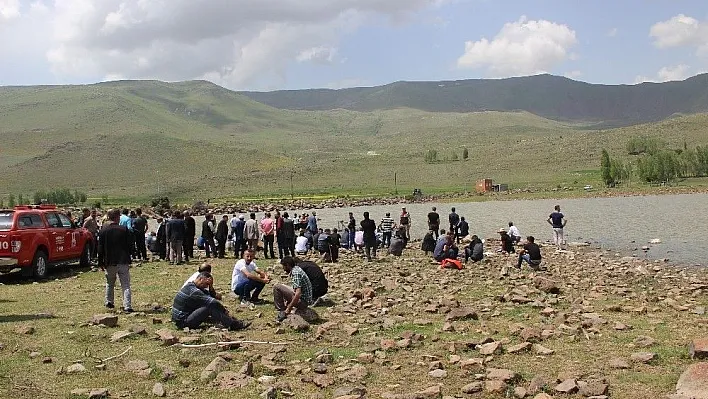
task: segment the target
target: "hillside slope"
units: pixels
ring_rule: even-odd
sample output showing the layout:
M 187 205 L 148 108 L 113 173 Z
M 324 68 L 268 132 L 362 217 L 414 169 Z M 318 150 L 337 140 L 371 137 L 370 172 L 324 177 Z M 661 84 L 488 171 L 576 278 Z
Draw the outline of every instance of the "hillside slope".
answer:
M 623 126 L 646 122 L 659 121 L 677 113 L 695 113 L 708 111 L 708 74 L 702 74 L 680 82 L 644 83 L 636 85 L 606 85 L 590 84 L 550 75 L 542 75 L 502 79 L 483 79 L 431 82 L 398 82 L 382 86 L 334 90 L 318 89 L 260 92 L 241 92 L 254 100 L 282 109 L 317 110 L 345 109 L 361 111 L 402 108 L 410 108 L 435 112 L 513 111 L 523 110 L 546 118 L 564 121 L 579 121 L 596 123 L 606 126 Z
M 708 113 L 674 117 L 661 122 L 616 129 L 597 130 L 546 119 L 528 112 L 430 112 L 407 108 L 362 112 L 342 109 L 327 111 L 292 111 L 272 108 L 207 82 L 162 83 L 146 82 L 118 82 L 81 86 L 0 88 L 0 197 L 56 188 L 82 189 L 92 197 L 147 198 L 160 194 L 188 202 L 198 199 L 290 194 L 291 181 L 295 194 L 383 194 L 395 192 L 393 177 L 396 173 L 399 193 L 422 187 L 426 192 L 469 190 L 478 178 L 489 177 L 516 187 L 597 184 L 600 151 L 604 146 L 614 155 L 621 155 L 629 138 L 640 135 L 660 137 L 674 146 L 708 144 Z M 436 150 L 440 162 L 424 163 L 426 152 Z M 463 148 L 469 149 L 469 161 L 461 161 Z

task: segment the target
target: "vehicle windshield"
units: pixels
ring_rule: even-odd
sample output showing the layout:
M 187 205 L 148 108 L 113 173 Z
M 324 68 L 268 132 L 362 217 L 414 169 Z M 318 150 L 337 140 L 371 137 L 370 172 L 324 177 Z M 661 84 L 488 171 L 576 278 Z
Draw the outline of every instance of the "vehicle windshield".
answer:
M 13 212 L 0 212 L 0 230 L 9 230 L 12 228 L 13 218 Z

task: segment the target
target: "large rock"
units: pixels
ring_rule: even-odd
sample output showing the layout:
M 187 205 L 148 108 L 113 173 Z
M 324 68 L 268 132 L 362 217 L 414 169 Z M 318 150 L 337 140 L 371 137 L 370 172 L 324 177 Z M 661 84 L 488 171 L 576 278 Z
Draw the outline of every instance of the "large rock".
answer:
M 501 353 L 502 349 L 502 347 L 501 342 L 490 342 L 492 343 L 487 343 L 480 346 L 479 349 L 479 353 L 482 355 L 489 355 Z
M 555 391 L 560 393 L 569 394 L 575 393 L 578 389 L 577 383 L 575 379 L 567 379 L 559 384 L 555 387 Z
M 239 389 L 244 388 L 249 385 L 255 378 L 246 375 L 235 372 L 229 371 L 222 371 L 217 374 L 214 383 L 218 388 L 222 390 Z
M 86 368 L 80 363 L 76 363 L 71 365 L 66 368 L 66 373 L 69 374 L 77 374 L 86 372 Z
M 482 383 L 483 382 L 472 382 L 462 387 L 461 391 L 464 393 L 468 394 L 472 394 L 477 393 L 482 391 L 484 387 Z
M 118 322 L 118 316 L 114 314 L 97 314 L 92 317 L 91 323 L 98 325 L 104 325 L 108 327 L 115 327 Z
M 164 346 L 170 346 L 178 343 L 179 339 L 173 332 L 167 329 L 160 329 L 155 332 L 156 336 L 157 334 L 157 338 L 161 341 Z
M 521 377 L 519 374 L 511 370 L 505 369 L 491 368 L 487 369 L 486 378 L 489 380 L 497 380 L 507 382 L 513 382 Z
M 708 358 L 708 338 L 704 338 L 700 339 L 693 339 L 689 345 L 689 354 L 692 359 L 704 359 Z
M 204 381 L 210 380 L 216 376 L 220 372 L 228 367 L 228 362 L 221 357 L 217 356 L 204 368 L 199 378 Z
M 296 331 L 301 332 L 307 331 L 310 327 L 310 325 L 301 315 L 297 314 L 290 314 L 284 322 L 287 325 L 291 328 Z
M 135 334 L 136 333 L 134 333 L 130 331 L 117 331 L 111 335 L 110 341 L 113 342 L 117 342 L 125 339 Z
M 464 308 L 456 308 L 452 310 L 448 313 L 446 317 L 446 321 L 450 321 L 465 320 L 470 319 L 477 320 L 478 316 L 476 312 L 472 309 L 462 307 Z
M 534 286 L 540 290 L 546 293 L 555 294 L 560 294 L 560 289 L 555 281 L 549 279 L 544 277 L 536 277 L 534 280 Z
M 686 369 L 681 375 L 676 385 L 677 395 L 682 395 L 688 398 L 697 399 L 708 399 L 708 362 L 694 363 Z
M 164 397 L 166 396 L 166 392 L 164 387 L 161 383 L 157 382 L 159 383 L 155 383 L 152 390 L 152 394 L 155 396 L 160 397 Z

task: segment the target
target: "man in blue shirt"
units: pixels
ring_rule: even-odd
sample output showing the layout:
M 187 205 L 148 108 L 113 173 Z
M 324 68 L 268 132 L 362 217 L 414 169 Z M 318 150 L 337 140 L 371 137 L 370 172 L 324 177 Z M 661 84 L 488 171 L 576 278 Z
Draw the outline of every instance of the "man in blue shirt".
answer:
M 456 259 L 458 254 L 458 249 L 455 243 L 454 234 L 453 230 L 446 234 L 444 230 L 440 230 L 441 234 L 437 241 L 433 256 L 436 261 L 440 262 L 445 259 Z
M 554 212 L 549 215 L 547 222 L 552 225 L 553 231 L 553 238 L 554 242 L 558 249 L 562 249 L 562 245 L 564 244 L 564 228 L 567 222 L 567 221 L 564 217 L 563 213 L 561 213 L 561 208 L 559 204 L 554 207 Z
M 318 231 L 317 220 L 315 211 L 313 211 L 311 217 L 310 215 L 307 219 L 307 226 L 306 230 L 310 232 L 313 235 L 317 233 Z

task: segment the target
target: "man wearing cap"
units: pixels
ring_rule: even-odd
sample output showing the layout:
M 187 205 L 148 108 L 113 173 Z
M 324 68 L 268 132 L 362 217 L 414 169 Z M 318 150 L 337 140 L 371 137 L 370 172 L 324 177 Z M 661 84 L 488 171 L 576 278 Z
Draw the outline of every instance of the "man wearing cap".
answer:
M 509 254 L 515 252 L 513 239 L 508 235 L 505 229 L 501 228 L 498 232 L 500 235 L 500 252 Z
M 411 218 L 409 213 L 407 212 L 406 207 L 402 207 L 401 210 L 401 214 L 399 220 L 399 225 L 404 228 L 405 232 L 405 240 L 407 241 L 411 239 L 410 234 Z

